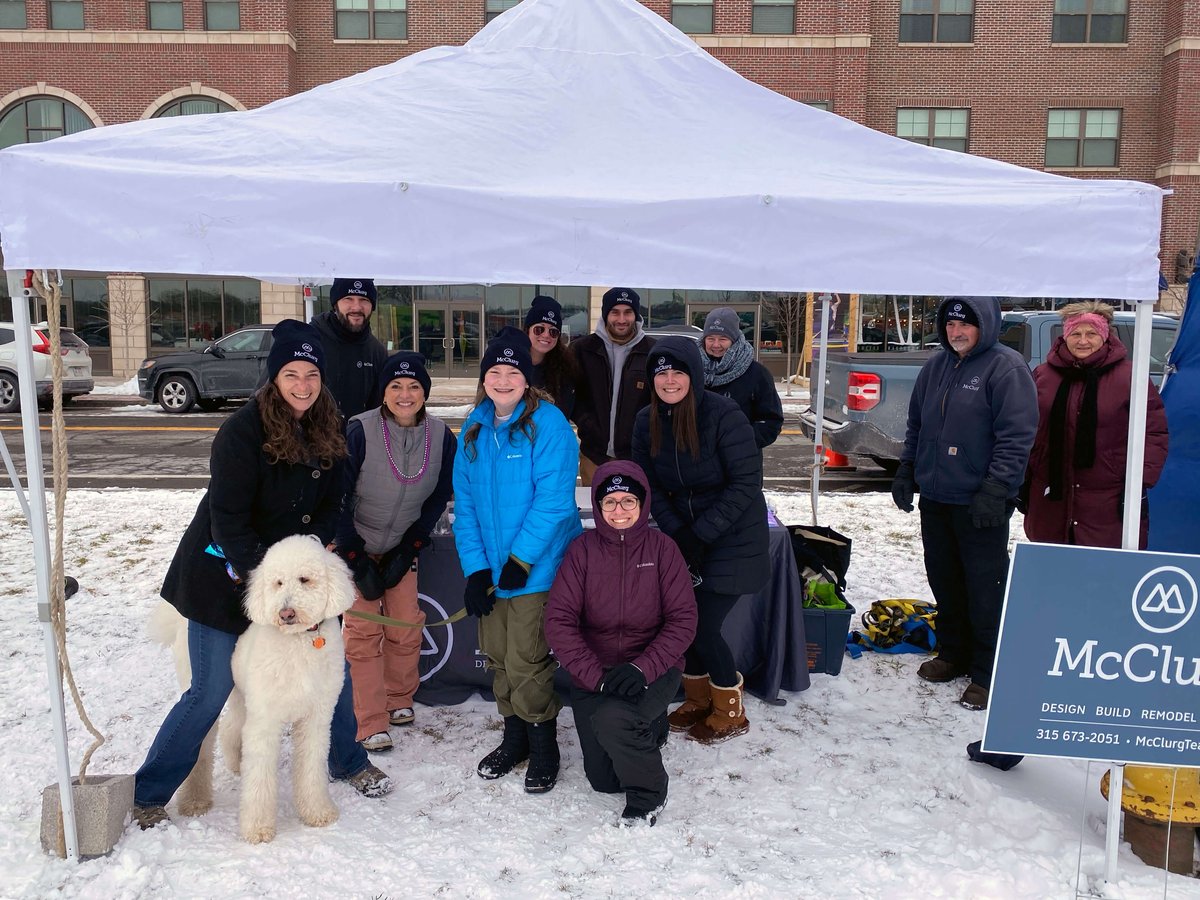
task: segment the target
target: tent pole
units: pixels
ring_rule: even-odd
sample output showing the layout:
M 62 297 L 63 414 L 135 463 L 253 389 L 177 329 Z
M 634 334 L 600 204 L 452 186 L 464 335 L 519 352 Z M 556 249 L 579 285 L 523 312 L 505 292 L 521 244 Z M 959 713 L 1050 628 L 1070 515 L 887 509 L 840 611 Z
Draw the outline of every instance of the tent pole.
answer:
M 811 472 L 811 501 L 814 526 L 818 525 L 818 501 L 820 477 L 824 464 L 823 427 L 827 353 L 831 295 L 827 293 L 817 294 L 821 299 L 821 310 L 819 339 L 820 355 L 815 372 L 810 369 L 810 396 L 812 385 L 815 379 L 816 391 L 813 406 L 815 410 L 814 456 Z
M 50 612 L 50 557 L 44 474 L 33 368 L 29 299 L 33 294 L 32 288 L 25 285 L 25 272 L 10 269 L 7 274 L 16 335 L 17 363 L 29 509 L 28 523 L 33 543 L 36 593 L 38 600 L 38 617 L 42 627 L 57 764 L 65 843 L 68 858 L 77 862 L 79 857 L 70 760 L 67 741 L 60 663 Z

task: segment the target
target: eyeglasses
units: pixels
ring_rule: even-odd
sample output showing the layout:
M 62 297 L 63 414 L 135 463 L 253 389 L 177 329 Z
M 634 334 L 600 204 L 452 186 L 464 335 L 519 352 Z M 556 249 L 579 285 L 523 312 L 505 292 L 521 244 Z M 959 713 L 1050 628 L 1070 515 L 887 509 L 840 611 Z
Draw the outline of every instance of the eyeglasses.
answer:
M 613 512 L 619 505 L 622 510 L 631 511 L 638 507 L 639 503 L 637 497 L 629 496 L 619 500 L 610 497 L 602 500 L 600 505 L 602 510 L 606 512 Z
M 558 338 L 560 334 L 559 329 L 554 327 L 541 324 L 536 324 L 532 326 L 532 330 L 535 336 L 541 336 L 548 333 L 551 338 Z

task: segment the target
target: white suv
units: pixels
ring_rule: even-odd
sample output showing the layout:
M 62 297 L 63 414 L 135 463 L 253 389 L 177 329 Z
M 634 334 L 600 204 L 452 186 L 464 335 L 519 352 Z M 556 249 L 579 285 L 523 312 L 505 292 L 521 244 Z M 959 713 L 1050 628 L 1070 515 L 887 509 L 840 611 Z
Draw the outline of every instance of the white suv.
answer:
M 62 387 L 64 404 L 74 397 L 93 391 L 92 365 L 88 345 L 70 329 L 62 328 L 60 334 L 64 370 Z M 17 364 L 17 349 L 14 323 L 0 321 L 0 413 L 16 412 L 19 408 L 19 398 Z M 52 381 L 49 330 L 46 322 L 31 326 L 36 395 L 40 406 L 49 405 L 52 393 Z

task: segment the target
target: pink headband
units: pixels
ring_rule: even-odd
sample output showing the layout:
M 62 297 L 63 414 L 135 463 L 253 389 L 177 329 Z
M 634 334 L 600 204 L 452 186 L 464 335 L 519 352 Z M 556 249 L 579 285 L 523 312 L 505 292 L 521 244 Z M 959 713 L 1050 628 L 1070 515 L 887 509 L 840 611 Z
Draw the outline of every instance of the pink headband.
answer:
M 1064 337 L 1068 337 L 1083 324 L 1091 324 L 1101 336 L 1103 341 L 1107 341 L 1110 329 L 1107 319 L 1097 313 L 1087 312 L 1072 317 L 1064 322 Z

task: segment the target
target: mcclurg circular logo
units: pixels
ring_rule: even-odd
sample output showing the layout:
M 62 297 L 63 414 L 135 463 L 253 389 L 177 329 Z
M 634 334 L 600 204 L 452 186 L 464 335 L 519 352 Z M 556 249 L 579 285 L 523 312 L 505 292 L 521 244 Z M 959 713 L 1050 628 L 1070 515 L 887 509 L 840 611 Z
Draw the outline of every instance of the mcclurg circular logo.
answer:
M 1172 632 L 1184 626 L 1192 617 L 1196 610 L 1199 596 L 1196 583 L 1188 572 L 1174 566 L 1163 566 L 1148 572 L 1137 584 L 1132 596 L 1132 611 L 1137 622 L 1148 631 L 1159 634 Z
M 618 474 L 613 476 L 613 483 L 617 485 L 622 484 L 622 476 Z
M 954 312 L 958 313 L 962 312 L 963 307 L 962 303 L 956 303 L 953 308 Z
M 505 348 L 503 351 L 505 357 L 511 358 L 513 355 L 513 350 L 510 348 Z
M 311 353 L 313 349 L 311 344 L 307 343 L 302 343 L 302 349 L 304 352 Z
M 358 290 L 361 290 L 363 286 L 361 281 L 357 280 L 353 282 L 353 287 Z
M 425 626 L 422 630 L 422 639 L 420 653 L 420 681 L 424 682 L 432 677 L 444 667 L 450 659 L 454 641 L 453 625 Z M 427 621 L 441 621 L 449 617 L 446 609 L 436 600 L 424 593 L 418 593 L 418 600 Z

